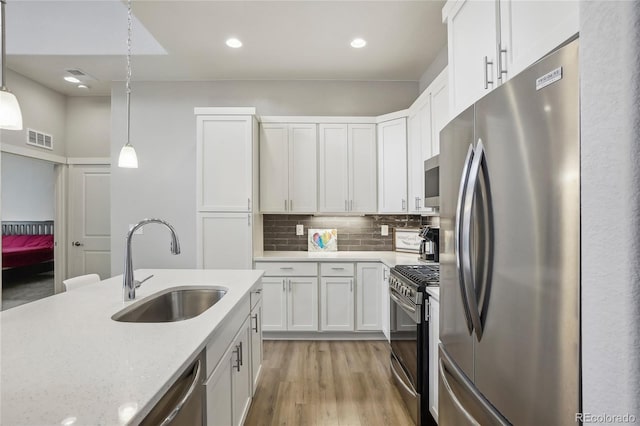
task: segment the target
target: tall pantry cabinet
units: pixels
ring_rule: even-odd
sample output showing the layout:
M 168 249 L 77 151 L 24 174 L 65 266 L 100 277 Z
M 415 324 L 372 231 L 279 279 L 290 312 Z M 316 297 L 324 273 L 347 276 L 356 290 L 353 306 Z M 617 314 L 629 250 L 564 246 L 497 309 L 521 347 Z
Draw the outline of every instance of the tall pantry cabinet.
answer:
M 253 243 L 261 241 L 262 235 L 261 219 L 258 213 L 259 209 L 256 204 L 258 199 L 258 124 L 255 115 L 255 108 L 195 108 L 197 145 L 196 186 L 196 215 L 197 267 L 208 269 L 252 269 Z

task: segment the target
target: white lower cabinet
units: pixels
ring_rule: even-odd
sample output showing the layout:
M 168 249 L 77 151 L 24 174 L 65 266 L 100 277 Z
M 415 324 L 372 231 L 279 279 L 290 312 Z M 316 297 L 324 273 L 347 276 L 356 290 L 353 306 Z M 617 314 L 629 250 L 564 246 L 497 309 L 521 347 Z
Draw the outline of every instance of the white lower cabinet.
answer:
M 390 334 L 391 326 L 390 307 L 389 284 L 390 268 L 385 265 L 382 266 L 383 274 L 383 282 L 381 290 L 382 311 L 381 314 L 382 323 L 381 325 L 383 333 L 390 344 Z
M 433 297 L 429 297 L 429 359 L 428 363 L 429 373 L 429 411 L 437 423 L 438 420 L 438 355 L 439 333 L 439 301 Z
M 357 263 L 356 268 L 356 329 L 362 331 L 380 331 L 382 328 L 382 293 L 379 289 L 383 282 L 382 263 Z
M 353 276 L 349 277 L 321 277 L 321 298 L 320 302 L 321 310 L 320 318 L 321 322 L 321 329 L 324 331 L 354 331 L 354 317 Z
M 268 277 L 263 279 L 263 320 L 262 327 L 264 331 L 318 331 L 318 279 L 314 277 Z
M 318 279 L 309 277 L 294 277 L 287 279 L 288 283 L 287 308 L 287 329 L 291 331 L 318 331 Z
M 263 356 L 262 333 L 262 299 L 260 298 L 252 308 L 250 317 L 251 337 L 250 336 L 251 344 L 251 363 L 252 385 L 252 395 L 255 393 L 260 375 Z
M 216 368 L 206 382 L 206 394 L 207 426 L 217 426 L 242 425 L 248 411 L 251 400 L 251 385 L 250 334 L 249 319 L 247 318 L 229 348 Z
M 250 269 L 252 262 L 252 213 L 206 213 L 197 213 L 197 264 L 199 268 L 208 269 Z

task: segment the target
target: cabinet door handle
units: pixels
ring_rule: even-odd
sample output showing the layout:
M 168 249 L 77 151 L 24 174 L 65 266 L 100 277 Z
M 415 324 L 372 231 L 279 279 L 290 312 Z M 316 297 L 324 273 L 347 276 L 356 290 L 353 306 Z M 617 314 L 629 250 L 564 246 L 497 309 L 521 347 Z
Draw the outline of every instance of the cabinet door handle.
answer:
M 292 286 L 290 278 L 288 281 L 289 291 L 291 294 L 292 290 Z
M 284 209 L 285 211 L 289 210 L 287 208 L 287 201 L 285 198 L 284 203 Z
M 503 49 L 501 44 L 499 44 L 498 47 L 498 78 L 499 80 L 503 81 L 503 77 L 502 76 L 507 74 L 507 70 L 505 69 L 504 68 L 504 63 L 502 59 L 504 53 L 506 58 L 507 49 Z
M 350 291 L 353 292 L 353 281 L 351 278 L 350 283 Z
M 280 267 L 281 270 L 291 270 L 295 268 L 292 267 Z
M 353 211 L 353 200 L 350 200 L 350 211 Z
M 416 203 L 416 209 L 420 209 L 420 197 L 416 197 L 415 199 Z
M 402 210 L 405 211 L 406 209 L 406 201 L 403 197 L 402 202 Z
M 291 200 L 289 200 L 289 211 L 293 211 L 293 201 Z
M 248 226 L 251 226 L 251 214 L 248 214 Z
M 243 364 L 243 343 L 241 340 L 239 343 L 239 363 L 241 367 Z
M 249 197 L 248 200 L 248 211 L 251 211 L 251 201 Z
M 484 88 L 487 89 L 489 84 L 493 85 L 494 81 L 493 80 L 489 80 L 488 66 L 493 64 L 493 62 L 488 60 L 488 56 L 484 56 L 484 75 L 485 83 Z
M 283 292 L 286 291 L 285 284 L 285 279 L 283 279 L 282 282 L 282 288 Z
M 345 198 L 345 205 L 344 210 L 347 211 L 348 211 L 348 202 Z
M 253 318 L 255 321 L 255 327 L 253 329 L 257 334 L 258 332 L 258 314 L 256 314 L 252 316 L 252 320 Z
M 236 355 L 236 365 L 233 367 L 236 368 L 239 373 L 240 369 L 240 354 L 239 356 L 240 349 L 238 345 L 237 344 L 234 351 Z

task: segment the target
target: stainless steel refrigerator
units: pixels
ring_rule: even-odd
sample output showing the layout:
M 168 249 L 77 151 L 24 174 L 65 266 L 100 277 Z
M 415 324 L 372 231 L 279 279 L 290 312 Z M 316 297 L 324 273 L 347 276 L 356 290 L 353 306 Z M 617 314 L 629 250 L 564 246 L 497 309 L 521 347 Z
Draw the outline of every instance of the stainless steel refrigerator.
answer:
M 439 425 L 450 426 L 469 424 L 560 425 L 577 424 L 576 415 L 580 410 L 580 166 L 578 43 L 577 38 L 555 51 L 487 95 L 448 124 L 441 133 L 440 172 L 440 302 Z

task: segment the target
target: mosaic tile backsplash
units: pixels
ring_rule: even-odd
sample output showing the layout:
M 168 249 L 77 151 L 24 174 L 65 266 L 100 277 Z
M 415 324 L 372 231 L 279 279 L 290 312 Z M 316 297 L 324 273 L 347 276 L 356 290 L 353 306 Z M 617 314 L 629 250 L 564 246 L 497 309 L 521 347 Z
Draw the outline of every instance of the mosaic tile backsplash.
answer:
M 393 250 L 393 233 L 392 228 L 419 228 L 424 225 L 432 223 L 433 218 L 414 215 L 382 215 L 360 216 L 323 216 L 301 215 L 263 215 L 264 235 L 264 251 L 307 251 L 307 236 L 309 228 L 336 228 L 338 232 L 338 251 L 386 251 Z M 296 224 L 304 224 L 304 236 L 296 236 Z M 381 225 L 389 225 L 389 236 L 381 236 Z

